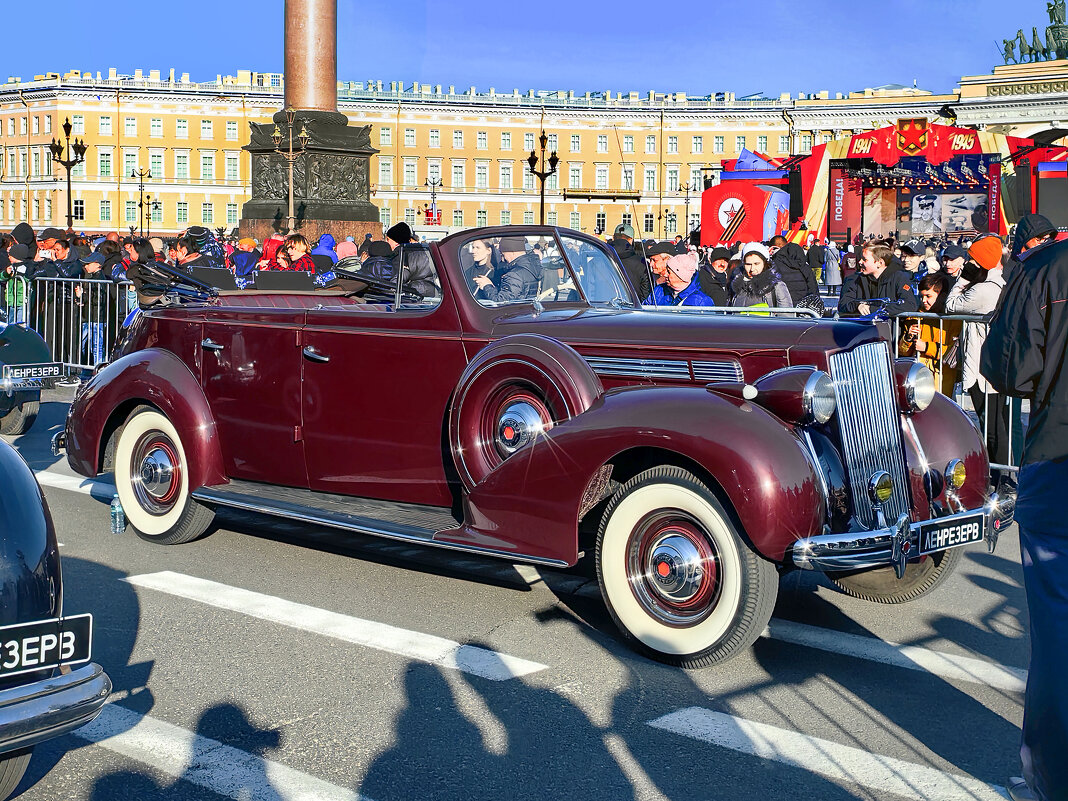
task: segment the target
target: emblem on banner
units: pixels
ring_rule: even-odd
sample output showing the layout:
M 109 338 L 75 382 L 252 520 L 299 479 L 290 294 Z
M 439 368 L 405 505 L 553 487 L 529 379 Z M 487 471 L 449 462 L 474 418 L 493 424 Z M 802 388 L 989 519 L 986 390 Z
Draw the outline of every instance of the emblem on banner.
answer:
M 913 119 L 898 119 L 896 139 L 898 149 L 906 155 L 913 156 L 926 150 L 928 142 L 928 121 L 924 118 L 917 118 Z

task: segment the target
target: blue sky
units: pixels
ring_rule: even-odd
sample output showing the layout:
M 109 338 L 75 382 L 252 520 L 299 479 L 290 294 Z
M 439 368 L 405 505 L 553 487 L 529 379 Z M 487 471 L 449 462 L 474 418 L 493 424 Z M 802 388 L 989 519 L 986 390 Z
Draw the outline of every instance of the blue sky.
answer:
M 1000 39 L 1049 24 L 1044 0 L 1024 0 L 1016 6 L 990 0 L 833 0 L 728 2 L 542 0 L 541 5 L 470 1 L 339 0 L 339 79 L 418 82 L 485 90 L 572 89 L 578 91 L 681 91 L 695 95 L 719 91 L 750 93 L 846 92 L 889 83 L 912 84 L 938 92 L 951 91 L 962 74 L 984 74 L 1000 62 Z M 242 70 L 282 71 L 283 0 L 183 0 L 179 4 L 124 0 L 53 0 L 45 5 L 4 0 L 5 41 L 0 53 L 0 80 L 12 74 L 27 79 L 44 71 L 134 69 L 189 72 L 194 81 Z M 46 10 L 51 19 L 72 21 L 72 32 L 64 37 L 42 26 Z

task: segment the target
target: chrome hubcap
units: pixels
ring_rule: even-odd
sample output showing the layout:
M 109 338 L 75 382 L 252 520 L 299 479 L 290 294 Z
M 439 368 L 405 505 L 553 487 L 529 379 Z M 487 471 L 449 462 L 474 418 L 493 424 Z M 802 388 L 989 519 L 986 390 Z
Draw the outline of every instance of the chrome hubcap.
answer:
M 497 446 L 502 456 L 507 457 L 532 440 L 547 427 L 538 409 L 528 401 L 523 400 L 508 404 L 501 414 L 497 426 Z
M 683 604 L 693 600 L 700 592 L 705 575 L 704 565 L 702 556 L 691 540 L 671 532 L 662 536 L 652 544 L 649 557 L 649 569 L 646 574 L 652 579 L 650 588 L 670 603 Z
M 142 462 L 140 471 L 141 483 L 147 492 L 157 499 L 166 497 L 171 493 L 174 477 L 174 469 L 169 455 L 163 448 L 155 448 L 146 455 Z
M 182 482 L 182 469 L 177 450 L 169 438 L 160 431 L 151 431 L 142 436 L 134 447 L 131 459 L 130 482 L 132 491 L 140 507 L 149 514 L 158 516 L 168 513 L 176 505 Z
M 632 591 L 645 610 L 660 623 L 675 627 L 686 627 L 694 625 L 710 615 L 718 603 L 721 588 L 718 553 L 713 542 L 701 526 L 689 518 L 672 516 L 654 516 L 638 526 L 632 534 L 628 545 L 627 570 Z

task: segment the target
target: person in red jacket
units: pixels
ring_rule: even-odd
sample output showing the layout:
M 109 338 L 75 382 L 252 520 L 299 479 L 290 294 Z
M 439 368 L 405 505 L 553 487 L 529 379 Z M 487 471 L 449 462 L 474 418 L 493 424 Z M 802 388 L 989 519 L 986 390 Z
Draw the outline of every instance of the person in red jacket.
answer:
M 306 238 L 300 234 L 291 234 L 285 238 L 284 248 L 289 254 L 291 263 L 283 269 L 312 273 L 316 272 L 315 264 L 310 255 L 310 247 Z

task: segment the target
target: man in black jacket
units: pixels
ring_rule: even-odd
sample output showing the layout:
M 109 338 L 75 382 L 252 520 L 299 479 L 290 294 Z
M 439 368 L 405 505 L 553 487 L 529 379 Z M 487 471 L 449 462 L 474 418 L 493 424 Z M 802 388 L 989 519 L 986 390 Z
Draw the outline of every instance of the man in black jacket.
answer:
M 726 248 L 716 247 L 709 255 L 709 263 L 700 267 L 698 274 L 700 289 L 713 300 L 716 306 L 725 307 L 730 306 L 729 271 L 730 253 Z
M 500 268 L 496 284 L 485 276 L 477 276 L 473 279 L 488 300 L 501 303 L 533 300 L 537 296 L 542 273 L 541 264 L 536 255 L 526 252 L 526 240 L 520 236 L 508 236 L 501 239 L 498 246 L 504 261 Z
M 819 294 L 818 286 L 815 275 L 807 261 L 805 252 L 799 244 L 785 241 L 772 256 L 772 264 L 779 274 L 788 289 L 794 306 L 798 305 L 801 300 L 810 296 Z M 776 237 L 773 242 L 783 238 Z
M 867 301 L 877 298 L 889 298 L 891 302 L 885 309 L 890 316 L 918 311 L 918 299 L 912 288 L 910 274 L 893 264 L 893 253 L 883 245 L 868 245 L 863 250 L 863 256 L 859 272 L 850 277 L 844 284 L 838 308 L 842 317 L 866 316 L 877 310 L 878 306 Z
M 647 298 L 651 291 L 649 272 L 644 259 L 636 252 L 633 244 L 634 232 L 633 227 L 627 224 L 622 224 L 616 227 L 613 238 L 609 243 L 615 250 L 632 284 L 637 291 L 639 298 Z
M 1062 683 L 1068 672 L 1068 637 L 1064 634 L 1068 613 L 1068 530 L 1065 526 L 1063 497 L 1068 476 L 1068 372 L 1064 368 L 1068 355 L 1068 243 L 1032 236 L 1041 242 L 1022 252 L 991 323 L 981 358 L 981 371 L 999 393 L 1031 399 L 1031 415 L 1025 441 L 1016 507 L 1031 634 L 1031 659 L 1026 690 L 1021 752 L 1024 778 L 1010 781 L 1011 798 L 1056 801 L 1068 798 L 1068 699 Z

